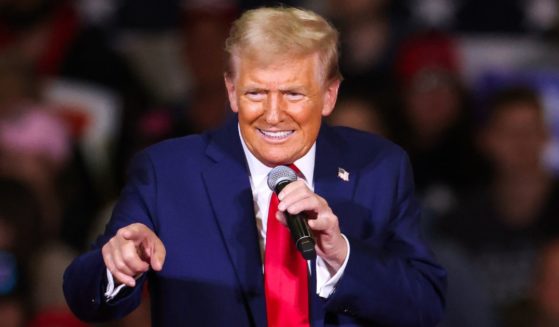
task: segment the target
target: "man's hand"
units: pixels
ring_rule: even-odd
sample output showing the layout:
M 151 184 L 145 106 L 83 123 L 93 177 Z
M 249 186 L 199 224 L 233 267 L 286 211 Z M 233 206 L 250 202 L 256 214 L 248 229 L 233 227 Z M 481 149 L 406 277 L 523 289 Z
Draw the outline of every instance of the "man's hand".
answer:
M 279 200 L 277 219 L 286 226 L 286 218 L 283 212 L 286 211 L 292 214 L 297 214 L 304 211 L 308 214 L 308 224 L 313 233 L 316 240 L 316 249 L 317 253 L 329 266 L 331 272 L 335 273 L 342 265 L 347 255 L 348 251 L 347 244 L 340 231 L 337 217 L 332 211 L 325 199 L 319 196 L 309 189 L 303 180 L 298 180 L 289 184 L 282 190 L 278 196 Z
M 116 235 L 109 240 L 102 248 L 102 253 L 105 264 L 115 279 L 119 283 L 123 283 L 131 287 L 135 287 L 135 277 L 140 274 L 148 271 L 150 267 L 154 270 L 159 271 L 162 269 L 166 255 L 166 251 L 162 242 L 151 229 L 140 223 L 134 223 L 122 228 L 117 231 Z

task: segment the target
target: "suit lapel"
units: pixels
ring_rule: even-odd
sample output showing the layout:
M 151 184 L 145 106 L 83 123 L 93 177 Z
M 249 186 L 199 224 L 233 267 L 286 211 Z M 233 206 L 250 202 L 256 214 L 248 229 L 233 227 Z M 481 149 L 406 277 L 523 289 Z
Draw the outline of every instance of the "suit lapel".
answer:
M 357 171 L 353 171 L 350 163 L 345 160 L 346 156 L 342 151 L 348 147 L 343 140 L 336 136 L 331 128 L 323 124 L 321 128 L 317 142 L 317 148 L 315 164 L 314 178 L 315 192 L 326 199 L 333 209 L 340 202 L 350 200 L 353 196 L 355 185 L 357 178 Z M 340 176 L 340 168 L 349 173 L 346 180 Z
M 215 160 L 215 164 L 207 168 L 203 173 L 204 180 L 221 234 L 242 289 L 244 297 L 249 306 L 256 326 L 266 326 L 266 313 L 264 295 L 262 266 L 254 212 L 252 194 L 245 160 L 238 134 L 236 119 L 224 129 L 217 132 L 207 148 L 207 155 Z
M 336 213 L 336 208 L 344 202 L 350 201 L 353 196 L 357 176 L 357 172 L 351 170 L 351 166 L 346 162 L 343 150 L 348 147 L 340 138 L 336 136 L 331 128 L 323 124 L 320 131 L 317 141 L 317 148 L 314 172 L 314 188 L 316 193 L 327 200 L 334 213 Z M 326 313 L 323 307 L 324 303 L 324 299 L 320 298 L 316 293 L 316 268 L 314 259 L 311 267 L 312 273 L 310 283 L 310 290 L 309 295 L 311 312 L 312 326 L 317 327 L 324 326 L 324 320 Z M 349 172 L 349 177 L 347 181 L 338 176 L 339 168 L 344 169 Z M 340 220 L 345 218 L 338 216 Z

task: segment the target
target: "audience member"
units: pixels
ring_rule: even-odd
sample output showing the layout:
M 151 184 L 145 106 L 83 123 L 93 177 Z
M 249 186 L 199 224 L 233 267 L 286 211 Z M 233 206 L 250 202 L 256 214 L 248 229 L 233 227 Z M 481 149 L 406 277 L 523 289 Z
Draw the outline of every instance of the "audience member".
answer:
M 366 1 L 352 0 L 348 1 L 330 0 L 326 7 L 327 14 L 339 29 L 341 34 L 341 69 L 349 88 L 363 83 L 377 83 L 379 78 L 382 82 L 378 86 L 391 87 L 387 83 L 391 81 L 392 76 L 390 72 L 398 45 L 407 28 L 406 21 L 399 17 L 397 24 L 392 15 L 395 12 L 390 10 L 392 6 L 391 1 L 386 0 Z
M 508 88 L 498 93 L 491 102 L 485 123 L 479 137 L 481 149 L 490 162 L 493 174 L 490 181 L 475 192 L 465 198 L 452 214 L 442 220 L 441 229 L 446 238 L 462 247 L 474 264 L 475 271 L 479 271 L 481 278 L 480 282 L 490 292 L 492 309 L 502 317 L 503 309 L 521 299 L 529 292 L 537 253 L 546 238 L 557 235 L 559 228 L 557 221 L 559 213 L 559 182 L 541 165 L 541 154 L 548 138 L 548 131 L 545 124 L 541 105 L 537 95 L 529 88 Z
M 336 105 L 336 110 L 328 117 L 328 121 L 334 126 L 345 126 L 381 135 L 385 137 L 390 136 L 386 120 L 386 110 L 382 105 L 380 100 L 371 96 L 364 95 L 363 93 L 350 91 L 349 95 L 345 93 L 340 94 L 339 98 Z
M 28 273 L 34 264 L 30 258 L 33 253 L 42 243 L 40 208 L 32 190 L 23 183 L 15 179 L 0 177 L 0 314 L 2 326 L 22 327 L 32 311 L 31 303 L 29 296 L 33 290 L 29 284 L 30 277 Z
M 29 293 L 34 311 L 33 318 L 29 324 L 29 327 L 83 327 L 88 326 L 84 323 L 79 321 L 71 312 L 65 302 L 62 290 L 62 280 L 64 267 L 71 261 L 75 253 L 65 245 L 57 242 L 53 242 L 37 250 L 33 256 L 33 266 L 30 275 L 31 284 L 33 291 Z
M 44 221 L 43 235 L 51 237 L 57 233 L 60 227 L 60 219 L 62 210 L 56 189 L 56 178 L 64 166 L 70 154 L 70 143 L 63 124 L 59 119 L 46 109 L 45 105 L 37 101 L 37 85 L 34 80 L 31 67 L 21 58 L 20 52 L 5 52 L 0 55 L 0 99 L 0 174 L 19 178 L 29 186 L 35 193 L 40 203 Z
M 532 284 L 532 290 L 522 299 L 507 308 L 506 315 L 505 325 L 509 327 L 553 327 L 559 325 L 559 244 L 557 237 L 545 244 L 538 255 L 538 259 Z
M 25 327 L 25 311 L 23 307 L 21 299 L 14 297 L 10 297 L 0 296 L 0 316 L 2 319 L 2 327 Z
M 537 307 L 537 314 L 532 326 L 543 327 L 559 326 L 559 241 L 556 239 L 547 244 L 547 246 L 541 251 L 540 259 L 538 263 L 533 295 L 535 304 Z
M 455 42 L 450 36 L 435 31 L 413 35 L 403 43 L 400 49 L 395 69 L 400 82 L 402 102 L 400 125 L 395 128 L 396 138 L 409 153 L 419 194 L 427 205 L 438 212 L 444 212 L 452 206 L 453 198 L 467 187 L 475 175 L 473 148 L 471 144 L 471 128 L 466 91 L 459 78 L 460 65 Z

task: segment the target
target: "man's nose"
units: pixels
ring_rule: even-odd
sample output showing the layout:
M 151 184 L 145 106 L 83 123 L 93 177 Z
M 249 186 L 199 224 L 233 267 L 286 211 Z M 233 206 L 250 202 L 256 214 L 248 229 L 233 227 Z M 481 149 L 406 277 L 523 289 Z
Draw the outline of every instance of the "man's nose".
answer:
M 275 94 L 270 94 L 266 101 L 265 108 L 265 118 L 267 123 L 271 124 L 275 124 L 279 123 L 282 119 L 283 111 L 283 104 L 279 95 Z

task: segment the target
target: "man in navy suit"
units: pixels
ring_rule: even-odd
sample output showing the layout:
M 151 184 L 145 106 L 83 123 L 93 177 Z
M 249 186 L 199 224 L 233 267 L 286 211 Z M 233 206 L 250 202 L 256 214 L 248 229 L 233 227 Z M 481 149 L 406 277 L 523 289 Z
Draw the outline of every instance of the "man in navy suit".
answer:
M 229 60 L 225 81 L 233 116 L 224 127 L 208 133 L 165 141 L 138 154 L 130 167 L 129 180 L 121 195 L 105 232 L 90 251 L 76 258 L 65 272 L 64 290 L 68 304 L 77 316 L 86 321 L 102 321 L 123 317 L 140 303 L 142 283 L 149 281 L 153 325 L 162 326 L 435 326 L 441 316 L 444 304 L 445 270 L 435 263 L 419 232 L 419 209 L 414 199 L 412 178 L 407 157 L 400 148 L 379 137 L 345 128 L 332 128 L 322 124 L 322 118 L 333 111 L 341 78 L 338 68 L 337 31 L 321 17 L 309 11 L 291 8 L 263 8 L 246 12 L 234 25 L 226 44 Z M 270 224 L 281 222 L 279 233 L 287 230 L 285 212 L 292 214 L 305 213 L 316 242 L 316 259 L 304 263 L 304 274 L 287 277 L 303 280 L 306 289 L 297 292 L 305 305 L 281 308 L 272 305 L 269 275 L 274 267 L 268 266 L 273 239 Z M 271 213 L 273 193 L 266 185 L 266 175 L 275 166 L 293 164 L 300 170 L 300 178 L 286 186 L 278 195 L 277 213 Z M 303 313 L 302 318 L 292 323 L 292 313 Z M 297 252 L 287 258 L 298 258 Z

